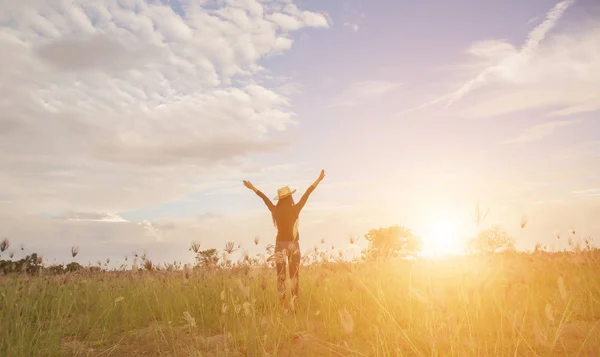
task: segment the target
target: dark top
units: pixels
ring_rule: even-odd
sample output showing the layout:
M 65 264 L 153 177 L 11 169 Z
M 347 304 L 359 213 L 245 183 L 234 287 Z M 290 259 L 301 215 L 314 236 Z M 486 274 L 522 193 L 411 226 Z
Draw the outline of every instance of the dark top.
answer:
M 276 241 L 290 241 L 299 240 L 299 234 L 297 230 L 297 224 L 300 212 L 306 203 L 310 194 L 314 191 L 315 188 L 312 184 L 303 195 L 299 201 L 292 206 L 283 208 L 274 205 L 268 197 L 258 189 L 256 194 L 262 198 L 274 218 L 277 228 L 277 232 Z

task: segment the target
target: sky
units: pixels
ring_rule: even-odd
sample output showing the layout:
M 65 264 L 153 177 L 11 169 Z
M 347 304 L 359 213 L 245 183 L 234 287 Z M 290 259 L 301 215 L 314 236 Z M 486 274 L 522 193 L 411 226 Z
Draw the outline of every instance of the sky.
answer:
M 111 0 L 103 1 L 24 0 L 0 2 L 0 170 L 0 237 L 8 238 L 16 255 L 37 251 L 50 262 L 70 261 L 70 246 L 80 246 L 79 262 L 85 263 L 110 258 L 117 261 L 145 250 L 154 261 L 191 261 L 190 242 L 199 241 L 203 249 L 224 247 L 231 240 L 253 253 L 274 242 L 275 229 L 264 203 L 241 183 L 247 179 L 272 198 L 279 187 L 288 185 L 301 195 L 324 168 L 327 177 L 313 193 L 300 218 L 300 242 L 303 252 L 316 246 L 348 249 L 348 236 L 362 237 L 369 229 L 401 224 L 426 237 L 431 231 L 454 231 L 446 237 L 457 246 L 477 231 L 472 217 L 475 203 L 491 210 L 481 228 L 498 223 L 515 237 L 518 249 L 531 249 L 536 242 L 561 250 L 570 234 L 576 239 L 600 236 L 600 5 L 596 0 L 506 2 L 473 0 L 412 2 L 406 1 Z M 527 216 L 527 228 L 519 228 L 522 216 Z

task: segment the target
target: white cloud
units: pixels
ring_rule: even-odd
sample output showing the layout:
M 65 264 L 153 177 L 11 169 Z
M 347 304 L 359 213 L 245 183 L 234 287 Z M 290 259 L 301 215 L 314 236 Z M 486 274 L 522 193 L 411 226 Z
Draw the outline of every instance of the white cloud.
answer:
M 70 212 L 60 216 L 57 218 L 72 221 L 79 221 L 102 222 L 110 222 L 114 223 L 119 222 L 129 222 L 118 215 L 111 213 L 90 213 L 74 212 Z
M 274 243 L 276 231 L 271 216 L 259 197 L 253 197 L 256 209 L 244 213 L 224 214 L 209 212 L 195 216 L 157 219 L 149 222 L 110 221 L 98 218 L 102 215 L 80 213 L 75 215 L 91 219 L 78 219 L 48 218 L 37 215 L 9 214 L 0 214 L 2 236 L 8 237 L 13 248 L 9 251 L 16 251 L 15 247 L 24 244 L 28 253 L 37 252 L 50 259 L 56 258 L 60 262 L 67 262 L 71 260 L 70 249 L 73 245 L 80 247 L 80 253 L 76 260 L 82 263 L 93 262 L 109 258 L 113 261 L 123 262 L 123 257 L 129 255 L 131 264 L 132 252 L 142 253 L 145 249 L 153 262 L 193 261 L 193 254 L 188 251 L 191 241 L 199 241 L 202 249 L 218 248 L 223 249 L 227 241 L 233 241 L 242 245 L 241 250 L 247 250 L 252 254 L 263 252 L 266 245 Z M 365 214 L 328 202 L 320 203 L 316 197 L 312 197 L 300 219 L 301 251 L 305 251 L 320 243 L 320 238 L 326 238 L 329 244 L 345 243 L 349 234 L 360 235 L 367 228 L 356 224 Z M 260 246 L 254 246 L 253 241 L 256 236 L 260 237 Z M 327 217 L 327 221 L 320 221 L 318 217 Z M 342 223 L 344 228 L 340 229 Z
M 355 83 L 338 95 L 337 98 L 329 107 L 345 107 L 358 105 L 361 101 L 368 100 L 374 97 L 382 96 L 396 90 L 403 85 L 402 83 L 374 80 L 364 81 Z
M 259 63 L 266 57 L 284 53 L 293 43 L 291 31 L 307 27 L 329 27 L 325 15 L 299 9 L 290 2 L 228 1 L 219 5 L 193 1 L 183 1 L 184 17 L 167 5 L 139 0 L 112 2 L 65 2 L 27 0 L 0 2 L 0 52 L 11 56 L 0 56 L 0 194 L 0 212 L 119 212 L 178 198 L 201 188 L 200 182 L 217 179 L 221 174 L 243 171 L 247 155 L 279 149 L 287 144 L 270 139 L 271 133 L 284 130 L 295 123 L 289 97 L 297 88 L 280 81 L 276 85 L 258 84 L 254 80 L 267 72 Z
M 530 142 L 542 139 L 551 135 L 559 128 L 569 126 L 574 124 L 580 122 L 579 120 L 565 120 L 561 121 L 555 121 L 547 122 L 530 127 L 523 131 L 523 133 L 511 139 L 506 140 L 504 143 L 519 143 Z
M 359 28 L 359 25 L 355 23 L 348 22 L 344 22 L 344 26 L 350 28 L 352 31 L 357 32 L 358 32 Z
M 448 93 L 417 107 L 404 111 L 403 114 L 445 103 L 447 108 L 454 103 L 456 113 L 468 117 L 486 117 L 509 114 L 514 112 L 535 109 L 551 109 L 550 116 L 561 116 L 600 110 L 600 60 L 600 44 L 597 40 L 600 36 L 600 28 L 597 20 L 583 21 L 568 28 L 568 32 L 556 33 L 551 31 L 574 1 L 563 1 L 555 6 L 547 15 L 545 20 L 531 31 L 521 49 L 503 39 L 484 40 L 473 43 L 466 52 L 472 57 L 466 68 L 480 68 L 474 78 L 460 85 L 458 90 Z M 460 100 L 461 106 L 456 105 Z
M 571 192 L 571 193 L 579 195 L 600 195 L 600 188 L 593 188 L 589 189 L 585 189 L 575 190 Z

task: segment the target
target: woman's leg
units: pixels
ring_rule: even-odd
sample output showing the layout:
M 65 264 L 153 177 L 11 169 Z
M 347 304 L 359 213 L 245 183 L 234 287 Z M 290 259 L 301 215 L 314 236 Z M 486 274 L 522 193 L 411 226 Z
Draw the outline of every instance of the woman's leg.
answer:
M 275 260 L 276 264 L 277 282 L 277 290 L 281 305 L 285 308 L 286 292 L 286 287 L 285 283 L 286 279 L 286 258 L 288 254 L 286 250 L 288 246 L 283 242 L 277 242 L 275 248 L 275 253 L 276 257 Z
M 301 256 L 299 244 L 296 240 L 296 242 L 290 244 L 289 249 L 289 271 L 291 283 L 292 297 L 293 301 L 296 300 L 299 293 L 299 272 Z

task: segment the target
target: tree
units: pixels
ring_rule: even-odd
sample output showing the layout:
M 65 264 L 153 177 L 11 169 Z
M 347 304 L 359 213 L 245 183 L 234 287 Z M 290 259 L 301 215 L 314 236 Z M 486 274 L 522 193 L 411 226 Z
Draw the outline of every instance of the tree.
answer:
M 82 270 L 83 268 L 79 263 L 75 262 L 72 262 L 66 265 L 66 271 L 69 272 L 76 272 Z
M 480 232 L 478 236 L 469 241 L 468 247 L 472 252 L 493 254 L 503 247 L 506 250 L 515 250 L 515 239 L 508 234 L 505 230 L 498 226 L 493 226 Z
M 389 257 L 401 255 L 413 255 L 421 249 L 422 242 L 420 238 L 409 229 L 403 226 L 396 225 L 385 228 L 372 229 L 365 234 L 365 238 L 369 243 L 368 255 L 372 257 Z
M 16 261 L 8 260 L 0 260 L 0 272 L 5 274 L 14 273 L 20 273 L 35 274 L 43 269 L 42 261 L 42 257 L 37 254 L 36 252 L 21 259 Z
M 202 250 L 197 252 L 196 258 L 196 262 L 197 266 L 206 267 L 211 267 L 215 266 L 218 262 L 219 258 L 217 249 L 210 249 L 206 250 Z

